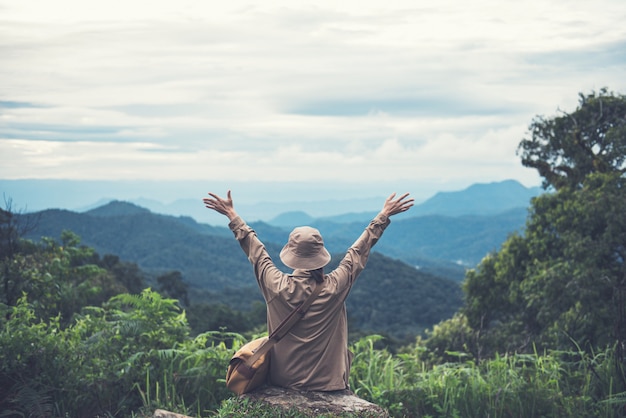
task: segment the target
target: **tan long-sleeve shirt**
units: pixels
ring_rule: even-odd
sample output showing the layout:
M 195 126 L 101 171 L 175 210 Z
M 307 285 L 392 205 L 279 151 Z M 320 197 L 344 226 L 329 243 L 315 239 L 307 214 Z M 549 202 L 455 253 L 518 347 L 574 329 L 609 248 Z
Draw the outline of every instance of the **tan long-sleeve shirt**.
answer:
M 324 288 L 301 320 L 296 323 L 287 335 L 274 345 L 271 352 L 270 373 L 270 384 L 302 390 L 321 391 L 343 390 L 348 388 L 351 356 L 348 350 L 347 318 L 345 301 L 354 282 L 365 266 L 372 247 L 379 239 L 390 222 L 384 214 L 378 214 L 349 249 L 336 269 L 325 275 Z M 267 326 L 270 333 L 301 303 L 313 292 L 315 282 L 308 271 L 295 270 L 290 274 L 283 273 L 274 264 L 255 232 L 238 216 L 230 222 L 229 226 L 253 266 L 257 281 L 267 304 Z

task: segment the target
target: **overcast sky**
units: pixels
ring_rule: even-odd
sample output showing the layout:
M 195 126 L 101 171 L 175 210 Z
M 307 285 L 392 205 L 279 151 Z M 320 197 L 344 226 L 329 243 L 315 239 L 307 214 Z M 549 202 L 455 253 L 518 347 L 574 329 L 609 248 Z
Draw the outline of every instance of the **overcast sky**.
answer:
M 297 1 L 105 0 L 0 0 L 0 179 L 186 180 L 219 181 L 332 181 L 432 184 L 442 190 L 466 186 L 473 183 L 515 179 L 530 187 L 541 183 L 535 171 L 522 166 L 515 151 L 535 115 L 554 116 L 558 110 L 575 111 L 579 92 L 588 93 L 603 87 L 626 94 L 626 3 L 622 0 L 541 0 L 513 1 L 493 0 L 383 1 Z

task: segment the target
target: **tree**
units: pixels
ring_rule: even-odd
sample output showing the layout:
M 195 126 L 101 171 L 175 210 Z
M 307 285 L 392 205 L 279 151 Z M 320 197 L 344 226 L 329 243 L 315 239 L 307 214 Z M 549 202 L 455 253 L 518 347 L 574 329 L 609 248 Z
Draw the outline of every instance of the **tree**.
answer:
M 543 196 L 535 202 L 527 228 L 533 266 L 528 269 L 526 285 L 528 291 L 541 296 L 526 303 L 537 311 L 537 320 L 548 334 L 567 337 L 592 347 L 625 341 L 624 329 L 624 298 L 626 282 L 626 221 L 623 215 L 626 211 L 626 179 L 617 173 L 604 174 L 597 173 L 586 176 L 580 190 L 562 190 L 555 194 Z
M 14 305 L 21 295 L 22 290 L 24 284 L 20 274 L 15 268 L 15 258 L 24 248 L 26 242 L 23 241 L 22 237 L 35 228 L 38 220 L 35 216 L 27 218 L 17 216 L 21 213 L 13 211 L 12 199 L 4 197 L 5 209 L 0 209 L 0 272 L 2 301 L 8 305 Z
M 117 281 L 114 275 L 104 268 L 98 266 L 99 258 L 96 252 L 91 248 L 80 244 L 80 237 L 70 231 L 62 231 L 60 243 L 50 238 L 43 238 L 41 243 L 37 244 L 30 253 L 20 253 L 16 255 L 13 265 L 21 282 L 21 291 L 28 296 L 28 300 L 32 302 L 38 317 L 45 318 L 60 315 L 62 325 L 66 325 L 71 322 L 72 316 L 86 306 L 98 306 L 113 296 L 125 292 L 125 287 Z
M 461 311 L 466 316 L 469 325 L 480 337 L 471 349 L 476 359 L 491 355 L 494 346 L 503 351 L 520 351 L 528 347 L 531 337 L 537 334 L 537 327 L 533 319 L 535 315 L 526 305 L 523 285 L 530 259 L 527 239 L 515 233 L 507 239 L 499 251 L 485 257 L 476 269 L 468 271 L 463 286 L 467 301 Z
M 130 290 L 128 284 L 132 284 L 136 293 L 143 275 L 134 264 L 127 268 L 125 263 L 120 263 L 118 258 L 112 265 L 112 257 L 101 261 L 94 249 L 81 244 L 78 236 L 70 231 L 62 231 L 60 243 L 45 236 L 38 244 L 20 237 L 23 225 L 15 221 L 13 212 L 3 211 L 0 215 L 4 221 L 0 223 L 2 255 L 0 259 L 0 276 L 2 283 L 0 290 L 0 302 L 13 307 L 23 295 L 27 296 L 39 318 L 46 318 L 59 315 L 61 325 L 66 326 L 72 320 L 72 316 L 86 306 L 98 306 L 113 296 Z
M 524 351 L 534 348 L 569 348 L 574 343 L 581 347 L 592 349 L 613 344 L 623 348 L 626 342 L 626 202 L 626 179 L 623 174 L 626 155 L 626 97 L 602 92 L 581 97 L 580 106 L 574 113 L 549 119 L 537 118 L 530 127 L 532 140 L 525 139 L 520 144 L 524 165 L 537 168 L 544 179 L 544 186 L 553 190 L 532 200 L 524 235 L 510 236 L 500 250 L 486 257 L 475 269 L 467 274 L 464 286 L 466 301 L 463 311 L 470 325 L 479 335 L 476 351 Z
M 532 348 L 532 343 L 540 347 L 568 347 L 574 341 L 581 346 L 589 348 L 601 347 L 626 340 L 624 331 L 626 280 L 626 221 L 622 214 L 626 212 L 626 180 L 615 174 L 595 174 L 587 177 L 580 190 L 565 189 L 534 199 L 524 236 L 511 236 L 499 251 L 486 257 L 475 270 L 468 272 L 464 286 L 467 301 L 463 311 L 473 329 L 481 334 L 479 349 L 486 347 L 486 352 L 499 351 L 523 351 Z
M 547 119 L 538 115 L 532 122 L 529 128 L 531 137 L 520 142 L 518 149 L 524 166 L 535 168 L 543 178 L 544 188 L 581 187 L 586 176 L 592 173 L 608 173 L 613 172 L 624 173 L 626 156 L 626 96 L 607 92 L 606 88 L 597 93 L 593 92 L 587 95 L 579 94 L 579 106 L 573 113 L 563 112 L 562 116 Z
M 145 280 L 144 275 L 136 263 L 125 262 L 120 260 L 118 256 L 110 254 L 105 254 L 97 265 L 107 269 L 115 275 L 117 281 L 124 285 L 129 293 L 136 294 L 140 293 L 145 287 Z
M 159 291 L 172 298 L 177 299 L 186 306 L 189 306 L 188 291 L 188 285 L 183 280 L 182 274 L 178 271 L 173 271 L 157 277 L 157 282 L 159 285 Z
M 203 303 L 190 306 L 187 310 L 187 316 L 189 325 L 195 334 L 199 334 L 203 332 L 223 330 L 231 332 L 244 333 L 252 329 L 254 325 L 249 314 L 247 316 L 245 312 L 235 310 L 228 306 L 222 303 Z M 266 319 L 263 317 L 263 324 Z

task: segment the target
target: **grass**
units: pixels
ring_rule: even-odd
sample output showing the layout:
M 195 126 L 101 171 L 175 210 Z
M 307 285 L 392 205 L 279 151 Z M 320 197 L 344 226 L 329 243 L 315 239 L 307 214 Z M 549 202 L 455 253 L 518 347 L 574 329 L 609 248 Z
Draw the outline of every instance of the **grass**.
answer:
M 613 418 L 626 416 L 626 378 L 622 362 L 617 358 L 615 349 L 611 348 L 595 353 L 579 351 L 557 351 L 540 353 L 503 355 L 477 363 L 459 353 L 458 361 L 429 366 L 421 360 L 421 349 L 395 356 L 385 350 L 375 349 L 375 343 L 382 337 L 370 336 L 355 343 L 351 348 L 355 354 L 350 377 L 352 390 L 359 396 L 386 409 L 392 417 L 453 417 L 484 418 L 535 417 L 568 418 L 574 416 Z M 216 395 L 195 391 L 197 397 L 213 396 L 211 400 L 180 397 L 180 381 L 168 379 L 166 374 L 155 380 L 148 373 L 143 388 L 139 388 L 144 404 L 144 411 L 159 408 L 189 415 L 193 408 L 196 417 L 311 417 L 298 409 L 286 410 L 235 397 L 230 394 L 223 395 L 219 406 L 213 409 L 199 408 L 198 405 L 215 405 Z M 347 413 L 345 417 L 359 416 Z

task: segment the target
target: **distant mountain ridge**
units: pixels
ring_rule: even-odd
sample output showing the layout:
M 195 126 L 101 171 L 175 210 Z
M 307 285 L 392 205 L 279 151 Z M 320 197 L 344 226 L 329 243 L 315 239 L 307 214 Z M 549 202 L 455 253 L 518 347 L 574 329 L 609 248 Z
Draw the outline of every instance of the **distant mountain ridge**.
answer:
M 128 202 L 118 201 L 114 200 L 93 209 L 87 210 L 86 214 L 103 217 L 124 216 L 142 214 L 148 214 L 152 212 L 150 210 Z
M 408 213 L 398 215 L 395 219 L 405 219 L 409 217 L 413 217 L 429 215 L 446 216 L 454 217 L 472 215 L 484 216 L 501 214 L 516 209 L 524 209 L 530 206 L 531 199 L 543 193 L 543 189 L 539 187 L 528 188 L 514 180 L 507 180 L 500 182 L 475 184 L 463 190 L 450 192 L 440 192 L 423 202 L 415 205 Z M 269 224 L 282 227 L 293 227 L 318 221 L 327 221 L 339 223 L 360 222 L 370 220 L 378 211 L 351 212 L 338 215 L 314 218 L 304 211 L 284 212 L 268 221 Z M 382 207 L 382 200 L 379 205 Z
M 439 192 L 426 201 L 412 209 L 412 216 L 427 215 L 433 214 L 451 216 L 474 215 L 488 215 L 501 213 L 513 209 L 522 207 L 526 208 L 530 206 L 531 199 L 541 194 L 544 190 L 539 187 L 528 188 L 513 179 L 499 182 L 474 184 L 464 190 L 452 192 Z
M 308 225 L 314 222 L 315 218 L 303 211 L 292 211 L 283 213 L 268 221 L 269 224 L 280 227 L 292 227 L 298 225 Z
M 137 262 L 143 267 L 155 269 L 197 269 L 199 273 L 203 268 L 196 260 L 201 260 L 202 256 L 190 259 L 190 254 L 198 253 L 198 234 L 227 240 L 231 246 L 232 233 L 227 228 L 198 223 L 190 217 L 155 214 L 146 209 L 127 202 L 115 201 L 83 213 L 60 210 L 50 210 L 39 212 L 41 226 L 28 237 L 37 240 L 42 236 L 59 237 L 62 229 L 73 230 L 98 251 L 112 253 Z M 497 250 L 509 234 L 520 231 L 524 226 L 527 214 L 527 208 L 519 208 L 489 216 L 469 215 L 454 217 L 439 215 L 429 215 L 410 217 L 393 217 L 394 226 L 385 233 L 385 239 L 375 247 L 377 251 L 444 277 L 461 280 L 467 267 L 472 267 L 489 252 Z M 296 214 L 298 221 L 304 221 L 320 230 L 331 253 L 340 253 L 349 247 L 375 213 L 364 220 L 340 223 L 330 219 L 315 219 Z M 163 234 L 180 241 L 177 245 L 184 254 L 172 259 L 173 265 L 168 265 L 164 260 L 168 258 L 144 251 L 141 247 L 151 248 L 155 240 L 148 244 L 141 242 Z M 280 249 L 288 237 L 291 227 L 278 226 L 263 222 L 249 222 L 268 246 Z M 167 247 L 156 251 L 176 252 L 171 248 Z M 207 248 L 215 244 L 208 242 L 199 246 Z M 189 260 L 182 265 L 180 260 Z
M 311 183 L 292 182 L 272 183 L 245 182 L 209 183 L 212 189 L 218 191 L 232 188 L 238 211 L 248 221 L 261 221 L 286 227 L 299 221 L 286 219 L 283 214 L 293 212 L 302 212 L 307 216 L 318 219 L 322 218 L 340 223 L 366 220 L 381 207 L 390 187 L 397 188 L 399 192 L 410 191 L 417 200 L 416 206 L 411 210 L 412 216 L 430 214 L 457 216 L 471 214 L 494 214 L 516 207 L 528 207 L 529 197 L 542 193 L 539 187 L 528 188 L 513 180 L 475 184 L 463 190 L 448 192 L 426 191 L 433 189 L 432 185 L 407 182 L 391 184 L 379 183 L 372 187 L 357 186 L 353 189 L 349 184 L 339 182 L 325 183 L 321 182 Z M 111 201 L 124 201 L 133 203 L 154 213 L 176 216 L 188 216 L 199 222 L 214 225 L 225 225 L 222 216 L 205 208 L 201 200 L 207 191 L 207 183 L 203 181 L 130 181 L 46 180 L 39 179 L 23 180 L 0 180 L 0 189 L 7 199 L 12 199 L 14 209 L 29 212 L 55 208 L 83 212 L 100 207 Z M 303 199 L 303 190 L 310 190 L 310 194 Z M 176 199 L 164 201 L 159 199 Z
M 385 239 L 376 249 L 389 256 L 396 257 L 412 265 L 427 269 L 434 268 L 447 270 L 444 276 L 461 280 L 465 267 L 474 267 L 488 252 L 497 250 L 509 234 L 523 229 L 531 199 L 542 191 L 538 188 L 527 188 L 514 180 L 483 184 L 478 184 L 457 192 L 439 193 L 421 204 L 415 205 L 410 211 L 393 217 L 394 226 L 385 234 L 393 236 L 392 240 Z M 340 252 L 345 250 L 378 211 L 352 213 L 320 218 L 315 218 L 302 211 L 289 211 L 281 214 L 267 222 L 248 220 L 265 240 L 279 246 L 286 242 L 289 232 L 294 226 L 308 224 L 320 229 L 330 250 Z M 113 201 L 83 213 L 97 217 L 118 217 L 125 222 L 124 217 L 154 215 L 166 219 L 172 216 L 155 214 L 148 209 L 128 202 Z M 219 214 L 222 227 L 201 223 L 188 216 L 174 216 L 175 222 L 199 233 L 225 237 L 233 236 L 225 226 L 227 222 L 223 216 Z M 64 211 L 73 221 L 66 227 L 83 236 L 82 231 L 95 221 L 83 222 L 69 216 L 70 211 Z M 61 231 L 57 228 L 45 230 L 45 235 L 58 237 Z M 85 239 L 100 237 L 104 233 L 94 229 Z M 200 200 L 197 205 L 206 212 L 213 212 L 204 208 Z M 107 248 L 108 252 L 114 250 L 119 252 L 119 248 Z M 98 248 L 99 242 L 88 242 Z

